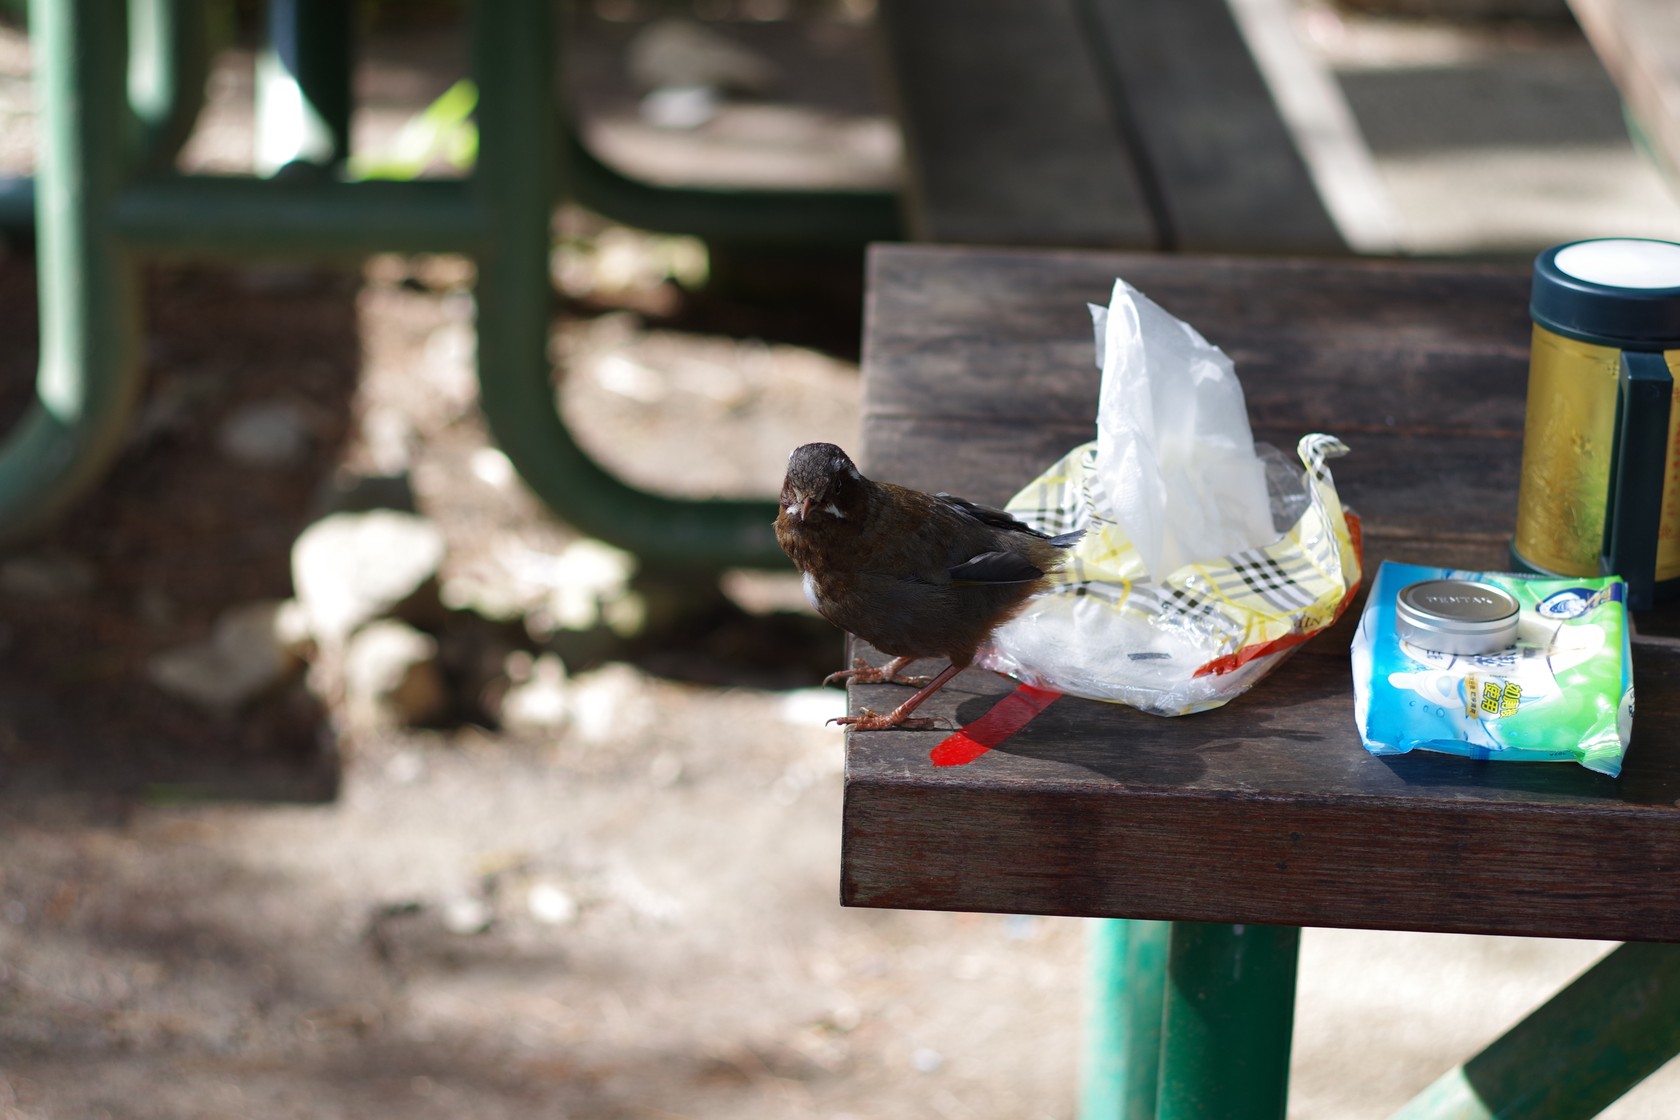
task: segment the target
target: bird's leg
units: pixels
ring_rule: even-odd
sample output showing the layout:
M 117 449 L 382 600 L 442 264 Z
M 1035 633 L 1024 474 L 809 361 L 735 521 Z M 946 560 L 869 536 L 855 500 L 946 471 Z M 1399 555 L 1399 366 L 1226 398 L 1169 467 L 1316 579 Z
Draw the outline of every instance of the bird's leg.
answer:
M 890 712 L 883 715 L 864 708 L 859 717 L 840 717 L 829 721 L 857 731 L 871 731 L 893 729 L 919 730 L 934 727 L 935 720 L 928 718 L 907 718 L 913 710 L 947 683 L 962 670 L 962 666 L 954 664 L 948 666 L 918 691 Z
M 898 657 L 878 669 L 861 658 L 855 658 L 851 667 L 831 674 L 824 679 L 823 684 L 828 685 L 849 681 L 856 684 L 892 683 L 915 687 L 927 685 L 932 678 L 921 676 L 901 676 L 899 671 L 915 659 L 911 657 Z

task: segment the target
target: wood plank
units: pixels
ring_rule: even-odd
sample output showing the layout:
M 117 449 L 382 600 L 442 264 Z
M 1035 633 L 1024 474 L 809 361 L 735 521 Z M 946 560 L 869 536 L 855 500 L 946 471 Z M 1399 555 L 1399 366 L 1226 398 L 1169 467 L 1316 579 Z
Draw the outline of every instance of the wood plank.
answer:
M 1173 258 L 1141 254 L 1019 253 L 924 248 L 911 254 L 883 246 L 873 254 L 867 302 L 865 416 L 995 416 L 1083 422 L 1092 419 L 1098 381 L 1087 303 L 1106 304 L 1117 274 L 1225 350 L 1237 365 L 1255 424 L 1299 421 L 1303 432 L 1335 422 L 1362 430 L 1427 425 L 1432 429 L 1520 436 L 1529 334 L 1526 271 L 1508 267 L 1412 266 L 1400 271 L 1383 262 L 1347 262 L 1339 266 L 1337 290 L 1325 289 L 1321 261 L 1199 258 L 1193 271 L 1178 266 Z M 1438 306 L 1450 314 L 1419 316 L 1418 306 Z M 1381 369 L 1381 378 L 1359 377 Z
M 1106 301 L 1115 276 L 1121 276 L 1220 344 L 1234 360 L 1257 436 L 1288 453 L 1306 432 L 1325 430 L 1347 441 L 1353 453 L 1332 465 L 1347 500 L 1366 513 L 1371 532 L 1405 523 L 1418 533 L 1508 538 L 1514 518 L 1514 492 L 1520 461 L 1527 359 L 1526 272 L 1508 267 L 1437 266 L 1350 262 L 1336 265 L 1334 286 L 1326 285 L 1323 261 L 1199 258 L 1189 269 L 1175 257 L 1128 254 L 1048 254 L 882 246 L 872 254 L 864 350 L 863 465 L 905 484 L 1000 503 L 1073 446 L 1093 438 L 1099 375 L 1085 302 Z M 921 452 L 960 436 L 965 454 Z M 1467 476 L 1458 465 L 1473 455 L 1481 468 Z M 1459 496 L 1455 504 L 1440 500 L 1447 486 Z
M 1628 106 L 1671 176 L 1680 176 L 1680 7 L 1671 0 L 1569 0 L 1571 9 Z
M 1624 777 L 1614 781 L 1567 764 L 1494 765 L 1423 753 L 1388 759 L 1370 757 L 1355 743 L 1346 658 L 1315 641 L 1251 693 L 1220 710 L 1166 720 L 1113 705 L 1063 698 L 1016 736 L 966 767 L 932 767 L 927 756 L 938 735 L 903 733 L 852 734 L 848 747 L 842 862 L 842 902 L 853 905 L 1670 941 L 1680 940 L 1673 872 L 1680 863 L 1680 762 L 1670 744 L 1637 746 Z M 1640 718 L 1647 732 L 1679 717 L 1680 657 L 1664 649 L 1639 658 Z M 952 718 L 975 719 L 1005 689 L 987 673 L 960 676 Z
M 1177 251 L 1345 253 L 1346 246 L 1277 107 L 1226 0 L 1081 0 L 1116 103 L 1123 106 L 1140 171 L 1154 186 L 1145 188 L 1162 201 L 1163 247 Z
M 1383 760 L 1366 754 L 1355 736 L 1348 650 L 1352 614 L 1243 697 L 1218 711 L 1168 720 L 1118 706 L 1063 698 L 1011 740 L 967 766 L 936 768 L 928 759 L 939 733 L 848 734 L 841 898 L 859 905 L 1680 941 L 1680 745 L 1666 731 L 1680 715 L 1680 642 L 1641 637 L 1634 650 L 1639 703 L 1626 768 L 1616 780 L 1567 764 L 1492 764 L 1421 753 Z M 885 246 L 874 253 L 865 341 L 864 469 L 877 476 L 998 502 L 1088 432 L 1096 401 L 1087 325 L 1059 305 L 1106 296 L 1109 279 L 1122 274 L 1214 338 L 1229 338 L 1262 437 L 1285 443 L 1310 420 L 1346 421 L 1353 454 L 1333 464 L 1341 490 L 1363 515 L 1369 565 L 1384 559 L 1502 568 L 1515 500 L 1526 345 L 1526 276 L 1520 269 L 1211 260 L 1102 254 L 1010 253 Z M 1011 685 L 993 674 L 969 670 L 922 709 L 955 725 L 974 719 Z M 1638 619 L 1641 634 L 1680 632 L 1672 605 Z M 852 705 L 880 707 L 902 689 L 855 687 Z
M 1063 698 L 1018 736 L 966 768 L 933 768 L 926 754 L 938 736 L 888 733 L 849 736 L 841 900 L 851 905 L 1680 941 L 1672 874 L 1680 853 L 1674 821 L 1680 771 L 1673 751 L 1641 745 L 1619 782 L 1563 765 L 1498 766 L 1433 755 L 1375 759 L 1353 745 L 1346 659 L 1307 647 L 1254 692 L 1215 712 L 1169 721 L 1112 706 Z M 1673 721 L 1680 663 L 1672 650 L 1641 651 L 1637 671 L 1643 732 Z M 1002 692 L 997 678 L 971 671 L 956 682 L 947 717 L 961 723 L 979 716 Z
M 1160 242 L 1133 163 L 1085 45 L 1072 0 L 892 0 L 879 8 L 878 19 L 887 65 L 883 68 L 906 142 L 908 223 L 917 240 L 982 244 L 1048 244 L 1156 247 Z
M 1361 515 L 1367 535 L 1376 541 L 1405 542 L 1410 546 L 1409 563 L 1439 563 L 1427 551 L 1432 541 L 1479 541 L 1480 568 L 1501 570 L 1510 566 L 1506 548 L 1514 528 L 1514 505 L 1520 458 L 1520 438 L 1502 442 L 1498 454 L 1485 457 L 1487 443 L 1479 436 L 1419 436 L 1373 433 L 1347 438 L 1353 452 L 1330 464 L 1340 496 Z M 866 474 L 936 492 L 941 490 L 987 504 L 1000 504 L 1075 446 L 1094 438 L 1094 432 L 1084 427 L 1058 425 L 1025 429 L 1018 423 L 888 418 L 868 422 L 864 456 Z M 1287 428 L 1257 428 L 1255 437 L 1292 455 L 1295 441 L 1310 429 L 1292 425 Z M 1464 463 L 1477 464 L 1473 477 L 1462 472 Z

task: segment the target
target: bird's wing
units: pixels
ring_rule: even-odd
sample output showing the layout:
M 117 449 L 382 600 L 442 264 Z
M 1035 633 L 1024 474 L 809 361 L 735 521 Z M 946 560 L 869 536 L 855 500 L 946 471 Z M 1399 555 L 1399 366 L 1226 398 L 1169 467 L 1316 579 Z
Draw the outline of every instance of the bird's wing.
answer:
M 1018 532 L 1042 538 L 1046 535 L 1002 511 L 975 503 L 965 499 L 942 492 L 933 496 L 941 504 L 969 520 L 991 528 Z
M 1008 551 L 988 551 L 976 555 L 947 569 L 952 581 L 958 584 L 977 584 L 982 583 L 999 584 L 1032 582 L 1043 577 L 1045 573 L 1022 556 Z

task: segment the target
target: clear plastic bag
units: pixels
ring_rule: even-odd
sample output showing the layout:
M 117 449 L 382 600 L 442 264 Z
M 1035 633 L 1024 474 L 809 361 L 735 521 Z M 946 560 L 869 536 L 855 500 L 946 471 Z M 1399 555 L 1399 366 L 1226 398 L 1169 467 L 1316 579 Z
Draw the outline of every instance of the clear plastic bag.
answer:
M 1121 702 L 1158 714 L 1177 715 L 1218 707 L 1251 686 L 1296 646 L 1334 621 L 1350 601 L 1361 577 L 1358 523 L 1342 506 L 1325 461 L 1348 450 L 1332 436 L 1311 433 L 1298 442 L 1299 468 L 1253 441 L 1240 386 L 1228 356 L 1121 280 L 1107 309 L 1093 307 L 1102 377 L 1097 440 L 1072 450 L 1007 503 L 1008 512 L 1049 533 L 1085 528 L 1055 586 L 998 631 L 977 658 L 980 664 L 1035 685 L 1092 699 Z

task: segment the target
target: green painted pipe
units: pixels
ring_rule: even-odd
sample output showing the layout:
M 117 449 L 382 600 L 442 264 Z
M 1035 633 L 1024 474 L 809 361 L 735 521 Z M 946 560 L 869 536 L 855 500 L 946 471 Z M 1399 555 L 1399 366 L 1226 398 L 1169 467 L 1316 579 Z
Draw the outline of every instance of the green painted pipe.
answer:
M 125 36 L 123 0 L 36 0 L 33 14 L 44 120 L 38 214 L 43 353 L 36 406 L 0 445 L 0 535 L 24 534 L 100 476 L 119 445 L 139 387 L 136 287 L 132 254 L 355 256 L 376 251 L 453 251 L 471 254 L 478 265 L 478 343 L 482 406 L 497 441 L 538 496 L 576 528 L 637 553 L 648 566 L 696 570 L 787 565 L 773 537 L 771 500 L 685 500 L 643 492 L 605 471 L 578 444 L 560 416 L 548 355 L 552 294 L 548 274 L 551 211 L 562 155 L 559 113 L 553 97 L 553 14 L 549 0 L 483 0 L 474 6 L 475 74 L 479 83 L 480 161 L 467 181 L 340 182 L 332 174 L 342 155 L 340 100 L 349 45 L 327 49 L 313 65 L 310 51 L 274 54 L 304 71 L 287 97 L 320 90 L 308 112 L 336 138 L 276 180 L 150 174 L 134 180 L 140 155 L 126 128 L 139 116 L 160 130 L 173 129 L 192 102 L 181 79 L 129 81 Z M 181 0 L 131 0 L 152 22 L 146 40 L 183 70 L 196 40 L 183 30 Z M 779 204 L 766 204 L 741 239 L 811 233 L 812 211 L 797 220 Z M 288 0 L 289 35 L 315 16 L 318 33 L 349 38 L 327 0 Z M 850 237 L 883 232 L 882 198 L 866 201 Z M 757 203 L 719 191 L 731 213 L 748 216 Z M 0 207 L 23 208 L 28 194 L 0 190 Z
M 471 182 L 491 223 L 489 246 L 478 258 L 477 327 L 481 406 L 498 443 L 533 490 L 578 529 L 630 550 L 652 566 L 706 569 L 729 567 L 784 567 L 787 563 L 773 536 L 774 501 L 725 500 L 701 502 L 663 497 L 632 488 L 602 469 L 582 450 L 560 418 L 548 354 L 552 299 L 548 274 L 549 228 L 558 162 L 556 108 L 550 93 L 554 87 L 552 4 L 547 0 L 500 0 L 474 7 L 475 72 L 480 76 L 479 155 Z
M 230 13 L 225 5 L 210 5 L 200 0 L 127 0 L 129 35 L 126 88 L 131 115 L 128 142 L 133 145 L 139 166 L 159 171 L 169 169 L 191 132 L 203 105 L 213 45 L 230 36 L 222 27 Z M 33 234 L 35 187 L 33 178 L 0 178 L 0 230 Z
M 211 34 L 212 12 L 204 0 L 128 0 L 129 47 L 126 77 L 127 101 L 140 129 L 137 166 L 160 170 L 170 167 L 190 135 L 204 102 L 212 51 L 211 40 L 227 37 Z M 218 15 L 229 16 L 225 5 L 218 5 Z
M 37 172 L 42 196 L 53 204 L 42 207 L 37 221 L 41 354 L 34 402 L 0 445 L 0 531 L 9 536 L 32 530 L 102 475 L 121 445 L 140 388 L 137 276 L 131 256 L 106 232 L 106 218 L 124 175 L 124 129 L 130 118 L 127 102 L 125 21 L 122 0 L 33 0 L 30 16 L 35 43 L 37 95 L 45 106 Z M 85 34 L 88 27 L 101 27 L 102 34 Z
M 573 129 L 566 128 L 563 154 L 565 192 L 583 205 L 615 221 L 638 228 L 662 232 L 689 234 L 710 242 L 746 247 L 792 245 L 816 249 L 859 248 L 872 241 L 903 240 L 903 228 L 897 192 L 861 190 L 756 190 L 659 185 L 628 177 L 603 162 L 584 144 Z
M 492 227 L 479 193 L 465 180 L 438 179 L 401 182 L 375 180 L 348 182 L 310 173 L 299 167 L 294 174 L 271 180 L 229 176 L 169 176 L 148 178 L 124 189 L 115 200 L 112 224 L 128 245 L 152 255 L 184 254 L 236 258 L 244 256 L 323 258 L 355 258 L 375 252 L 455 252 L 475 255 L 486 248 Z
M 1222 925 L 1180 922 L 1172 925 L 1164 1012 L 1158 1112 L 1158 1120 L 1283 1120 L 1286 1109 L 1300 930 L 1292 926 Z
M 1469 1061 L 1446 1074 L 1394 1115 L 1394 1120 L 1583 1120 L 1596 1115 L 1680 1052 L 1680 946 L 1630 943 L 1618 947 Z
M 1087 922 L 1087 1002 L 1080 1081 L 1079 1120 L 1154 1120 L 1156 1113 L 1166 971 L 1171 922 L 1137 920 L 1097 919 Z

